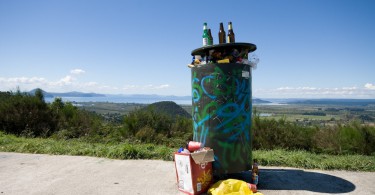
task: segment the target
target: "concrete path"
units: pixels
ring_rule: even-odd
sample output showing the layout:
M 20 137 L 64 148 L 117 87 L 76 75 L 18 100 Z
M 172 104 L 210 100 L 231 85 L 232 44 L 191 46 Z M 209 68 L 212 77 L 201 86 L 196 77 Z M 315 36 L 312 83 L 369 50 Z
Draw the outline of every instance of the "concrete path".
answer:
M 33 154 L 8 153 L 0 152 L 0 195 L 7 194 L 93 194 L 117 194 L 141 195 L 157 194 L 166 195 L 183 194 L 177 190 L 175 170 L 173 162 L 157 160 L 113 160 L 101 158 L 78 156 L 60 156 Z M 274 167 L 260 167 L 260 179 L 259 190 L 265 195 L 289 194 L 375 194 L 375 173 L 371 172 L 324 171 Z

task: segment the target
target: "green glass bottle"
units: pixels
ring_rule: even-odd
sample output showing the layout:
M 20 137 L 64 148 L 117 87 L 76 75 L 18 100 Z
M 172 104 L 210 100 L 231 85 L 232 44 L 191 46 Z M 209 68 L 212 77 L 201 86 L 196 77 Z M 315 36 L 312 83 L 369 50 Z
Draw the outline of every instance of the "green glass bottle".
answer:
M 203 46 L 207 46 L 209 41 L 209 37 L 208 32 L 207 23 L 204 23 L 203 28 L 203 36 L 202 34 L 203 42 Z

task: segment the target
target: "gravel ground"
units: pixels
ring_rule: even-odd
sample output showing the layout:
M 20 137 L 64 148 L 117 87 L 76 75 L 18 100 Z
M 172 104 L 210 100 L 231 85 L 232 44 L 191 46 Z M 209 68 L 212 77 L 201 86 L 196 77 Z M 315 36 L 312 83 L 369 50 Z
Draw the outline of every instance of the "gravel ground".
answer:
M 184 194 L 177 190 L 174 162 L 156 160 L 114 160 L 102 158 L 79 156 L 57 156 L 53 155 L 31 154 L 8 153 L 0 152 L 0 195 L 7 194 L 93 194 L 122 194 L 139 195 L 158 194 L 165 195 Z M 264 167 L 260 166 L 260 182 L 258 186 L 259 191 L 266 195 L 270 195 L 283 194 L 287 195 L 302 194 L 357 194 L 355 195 L 375 194 L 375 172 L 322 171 L 320 170 L 306 170 L 293 168 L 273 167 Z

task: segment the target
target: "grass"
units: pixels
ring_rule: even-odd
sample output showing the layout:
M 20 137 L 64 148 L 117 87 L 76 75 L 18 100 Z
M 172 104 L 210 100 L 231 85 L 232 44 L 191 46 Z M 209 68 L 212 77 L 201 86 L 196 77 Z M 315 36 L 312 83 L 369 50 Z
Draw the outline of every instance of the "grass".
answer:
M 259 164 L 263 166 L 283 166 L 310 169 L 335 170 L 364 171 L 368 171 L 375 172 L 375 156 L 353 155 L 339 155 L 317 154 L 305 151 L 288 151 L 280 149 L 276 149 L 274 150 L 261 150 L 253 151 L 253 158 L 258 160 Z
M 121 115 L 127 114 L 132 111 L 139 109 L 145 106 L 144 104 L 130 103 L 121 103 L 101 102 L 79 102 L 80 107 L 78 108 L 81 108 L 85 110 L 95 112 L 99 114 L 116 113 L 123 114 Z
M 88 156 L 101 157 L 115 159 L 154 159 L 173 160 L 173 152 L 178 149 L 152 144 L 137 144 L 125 142 L 118 144 L 88 143 L 78 139 L 68 140 L 59 140 L 48 138 L 31 138 L 17 137 L 13 135 L 7 135 L 0 131 L 0 152 L 7 152 L 32 153 L 59 155 L 71 155 Z M 256 158 L 261 166 L 280 166 L 301 168 L 310 169 L 335 170 L 366 171 L 375 172 L 375 156 L 351 155 L 338 155 L 316 154 L 304 151 L 288 151 L 280 149 L 274 150 L 259 150 L 253 151 L 253 158 Z
M 340 116 L 336 115 L 317 116 L 312 115 L 294 114 L 283 115 L 281 114 L 277 114 L 266 118 L 278 120 L 284 118 L 288 121 L 293 122 L 297 120 L 297 119 L 301 121 L 305 119 L 312 120 L 319 120 L 328 121 L 332 118 L 335 118 L 335 120 L 339 120 L 341 119 Z
M 49 138 L 29 138 L 17 137 L 13 135 L 6 135 L 0 131 L 0 151 L 5 152 L 34 153 L 42 154 L 63 155 L 91 156 L 98 157 L 102 157 L 114 159 L 154 159 L 173 160 L 172 155 L 173 149 L 165 146 L 161 146 L 150 144 L 142 144 L 126 143 L 114 144 L 92 143 L 82 142 L 84 141 L 76 139 L 70 140 L 57 140 Z

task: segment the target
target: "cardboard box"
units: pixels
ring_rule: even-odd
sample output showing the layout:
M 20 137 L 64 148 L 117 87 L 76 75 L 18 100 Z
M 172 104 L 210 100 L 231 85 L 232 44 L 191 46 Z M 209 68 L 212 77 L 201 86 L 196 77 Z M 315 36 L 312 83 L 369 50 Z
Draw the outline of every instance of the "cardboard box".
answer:
M 195 195 L 201 194 L 207 192 L 208 188 L 212 185 L 212 161 L 214 161 L 214 153 L 212 149 L 208 150 L 187 154 L 185 153 L 175 153 L 174 157 L 175 159 L 175 164 L 177 179 L 178 189 L 183 192 L 188 194 Z

